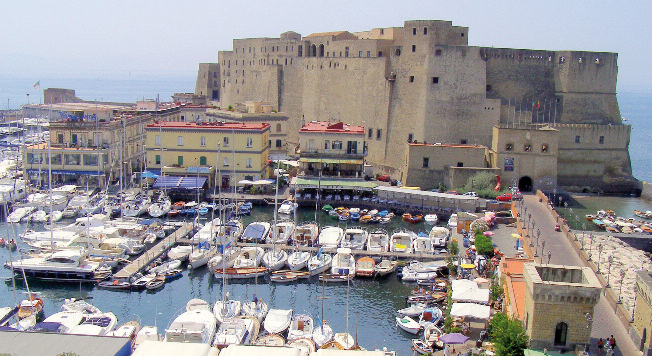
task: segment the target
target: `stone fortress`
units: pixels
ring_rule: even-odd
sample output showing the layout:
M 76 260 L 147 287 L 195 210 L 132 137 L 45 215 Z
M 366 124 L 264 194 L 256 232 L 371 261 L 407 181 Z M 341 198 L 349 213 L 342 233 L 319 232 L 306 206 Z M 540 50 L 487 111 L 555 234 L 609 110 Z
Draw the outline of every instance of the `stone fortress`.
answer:
M 569 190 L 640 194 L 640 184 L 632 176 L 628 149 L 631 127 L 622 123 L 616 96 L 617 54 L 604 52 L 556 51 L 468 46 L 468 27 L 453 26 L 449 21 L 418 20 L 405 22 L 403 27 L 380 28 L 354 33 L 343 31 L 311 34 L 304 37 L 290 30 L 275 38 L 233 39 L 233 51 L 218 51 L 218 63 L 201 63 L 194 94 L 205 96 L 212 105 L 223 109 L 250 101 L 268 102 L 288 117 L 287 142 L 298 146 L 298 132 L 302 125 L 311 121 L 343 122 L 365 127 L 368 150 L 367 163 L 373 165 L 376 173 L 386 173 L 408 183 L 410 142 L 433 144 L 484 146 L 490 157 L 480 169 L 493 168 L 504 182 L 519 183 L 523 188 L 550 189 L 558 185 Z M 428 189 L 437 186 L 426 171 L 415 184 Z M 532 136 L 545 137 L 546 142 L 530 142 Z M 544 128 L 545 135 L 535 134 Z

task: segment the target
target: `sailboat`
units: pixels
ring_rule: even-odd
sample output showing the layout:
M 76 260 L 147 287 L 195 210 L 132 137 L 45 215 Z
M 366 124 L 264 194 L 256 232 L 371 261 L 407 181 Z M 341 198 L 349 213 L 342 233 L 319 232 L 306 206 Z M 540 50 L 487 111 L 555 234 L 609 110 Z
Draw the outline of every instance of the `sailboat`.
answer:
M 317 347 L 321 347 L 325 344 L 329 342 L 333 339 L 333 330 L 324 318 L 324 300 L 327 298 L 324 296 L 325 288 L 325 281 L 322 285 L 322 296 L 317 298 L 320 298 L 322 302 L 321 311 L 321 317 L 316 320 L 313 328 L 312 337 L 313 340 L 317 346 Z

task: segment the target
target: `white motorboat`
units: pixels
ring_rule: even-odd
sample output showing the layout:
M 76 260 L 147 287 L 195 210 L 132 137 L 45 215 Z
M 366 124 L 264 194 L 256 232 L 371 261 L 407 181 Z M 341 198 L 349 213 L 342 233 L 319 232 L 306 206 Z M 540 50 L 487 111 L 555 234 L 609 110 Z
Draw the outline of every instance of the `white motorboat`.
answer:
M 88 261 L 80 250 L 64 250 L 55 252 L 46 257 L 42 257 L 28 258 L 12 262 L 5 263 L 5 266 L 12 269 L 15 274 L 30 277 L 47 280 L 62 281 L 80 281 L 95 282 L 95 270 L 99 267 L 99 263 Z
M 99 314 L 93 314 L 85 317 L 85 319 L 78 325 L 70 329 L 67 333 L 70 334 L 82 335 L 103 336 L 112 331 L 116 327 L 117 321 L 117 317 L 111 311 Z
M 393 261 L 385 259 L 384 259 L 379 263 L 377 263 L 374 267 L 374 271 L 376 275 L 380 276 L 384 276 L 389 274 L 395 271 L 397 267 L 398 263 L 397 261 Z
M 164 193 L 159 195 L 158 200 L 150 205 L 147 209 L 148 214 L 152 217 L 160 217 L 166 215 L 171 209 L 172 204 L 170 198 Z
M 439 341 L 439 337 L 443 335 L 444 335 L 443 331 L 436 326 L 435 324 L 430 323 L 424 326 L 424 340 L 428 345 L 432 345 Z
M 23 207 L 19 207 L 14 209 L 11 214 L 7 217 L 7 222 L 14 223 L 19 223 L 23 218 L 29 214 L 30 214 L 37 209 L 33 206 L 25 206 Z
M 188 258 L 188 262 L 189 268 L 193 268 L 193 269 L 201 267 L 207 264 L 209 260 L 217 254 L 218 248 L 207 243 L 201 243 L 193 249 Z
M 85 320 L 83 319 L 89 315 L 78 311 L 63 311 L 51 315 L 44 319 L 42 324 L 47 325 L 52 325 L 55 329 L 49 331 L 53 331 L 65 334 L 65 333 L 69 333 L 70 330 L 77 326 Z
M 311 256 L 310 252 L 306 251 L 295 251 L 288 256 L 287 262 L 288 268 L 292 271 L 298 271 L 306 267 Z
M 288 241 L 293 235 L 296 225 L 291 221 L 284 221 L 274 224 L 269 235 L 268 235 L 266 243 L 271 244 L 280 244 L 287 245 Z
M 132 320 L 117 327 L 112 331 L 106 334 L 107 337 L 116 337 L 127 338 L 131 339 L 135 338 L 140 329 L 140 324 L 137 320 Z
M 450 217 L 447 224 L 449 229 L 456 229 L 457 227 L 457 221 L 458 216 L 456 213 L 452 213 Z
M 130 217 L 136 217 L 141 215 L 145 213 L 151 204 L 150 198 L 138 198 L 123 204 L 123 208 L 122 212 L 123 216 Z
M 417 317 L 421 315 L 425 309 L 426 307 L 425 305 L 421 304 L 414 304 L 410 306 L 399 310 L 397 310 L 397 313 L 403 316 Z
M 259 266 L 259 265 L 264 254 L 264 250 L 262 247 L 252 246 L 249 246 L 240 248 L 240 254 L 236 259 L 234 263 L 233 268 L 250 268 Z
M 439 271 L 446 266 L 445 262 L 441 261 L 433 261 L 427 262 L 415 261 L 411 261 L 403 270 L 410 270 L 416 272 L 435 272 Z
M 137 289 L 145 289 L 150 282 L 151 282 L 159 276 L 155 273 L 151 273 L 144 276 L 140 276 L 139 278 L 135 278 L 134 282 L 131 285 L 132 288 Z
M 313 329 L 312 338 L 316 345 L 320 347 L 329 342 L 333 339 L 334 334 L 332 329 L 328 323 L 323 320 L 320 324 L 319 321 Z
M 202 343 L 211 344 L 215 334 L 216 326 L 216 317 L 208 310 L 208 306 L 206 302 L 200 303 L 196 303 L 198 300 L 191 300 L 186 307 L 186 311 L 178 316 L 165 331 L 165 337 L 164 341 L 169 342 Z
M 367 245 L 367 250 L 370 251 L 381 252 L 385 252 L 389 251 L 389 235 L 386 230 L 382 229 L 377 229 L 370 232 Z
M 367 242 L 369 234 L 365 229 L 358 227 L 352 227 L 345 230 L 343 239 L 341 240 L 340 247 L 349 248 L 353 250 L 362 250 Z
M 237 300 L 233 300 L 229 299 L 229 294 L 227 293 L 224 299 L 216 301 L 213 307 L 213 313 L 219 322 L 223 322 L 225 320 L 233 318 L 239 315 L 241 311 L 242 305 L 241 301 Z
M 138 332 L 133 342 L 132 349 L 134 350 L 146 340 L 157 341 L 161 341 L 161 336 L 158 332 L 158 328 L 155 326 L 143 326 Z
M 286 250 L 282 249 L 272 248 L 263 255 L 262 262 L 269 270 L 274 271 L 280 269 L 286 265 L 288 259 L 288 255 Z
M 355 344 L 355 339 L 348 333 L 336 333 L 333 338 L 333 341 L 338 343 L 340 345 L 346 350 L 349 350 L 355 347 L 356 343 Z
M 180 245 L 172 248 L 168 251 L 168 258 L 175 260 L 178 260 L 183 261 L 187 260 L 189 256 L 192 251 L 193 247 L 189 245 Z
M 321 229 L 321 232 L 319 233 L 318 242 L 319 245 L 324 248 L 337 248 L 339 245 L 344 235 L 344 231 L 342 228 L 335 226 L 329 226 Z
M 60 221 L 62 219 L 63 215 L 62 211 L 54 210 L 52 212 L 47 214 L 45 218 L 45 222 L 48 223 L 51 221 L 54 222 Z
M 256 318 L 259 322 L 263 320 L 267 314 L 269 310 L 268 304 L 261 299 L 254 298 L 256 299 L 254 301 L 246 302 L 242 304 L 242 314 Z
M 108 197 L 104 194 L 97 194 L 90 197 L 80 208 L 78 212 L 78 216 L 85 216 L 100 213 L 103 209 L 108 199 Z
M 270 233 L 271 228 L 271 224 L 267 222 L 253 222 L 248 224 L 245 229 L 240 238 L 243 242 L 258 243 L 262 244 L 266 242 L 267 238 Z
M 309 259 L 308 264 L 308 269 L 310 273 L 310 276 L 318 275 L 330 269 L 332 265 L 332 256 L 328 254 L 323 253 L 319 253 Z
M 342 275 L 355 276 L 356 265 L 355 264 L 355 259 L 351 253 L 351 249 L 347 248 L 338 248 L 337 253 L 333 258 L 331 270 L 331 274 Z
M 292 309 L 285 310 L 281 309 L 270 309 L 265 319 L 263 324 L 266 331 L 271 334 L 280 334 L 284 332 L 290 325 L 292 317 Z
M 417 335 L 421 328 L 421 325 L 408 316 L 401 317 L 403 318 L 396 317 L 396 325 L 405 331 Z
M 412 242 L 412 253 L 427 253 L 431 254 L 434 253 L 434 249 L 431 238 L 427 236 L 423 236 L 418 234 Z
M 439 219 L 437 215 L 438 214 L 426 214 L 424 217 L 424 222 L 431 225 L 436 225 Z
M 73 311 L 80 312 L 84 314 L 99 314 L 101 313 L 100 309 L 82 299 L 80 300 L 73 298 L 65 299 L 61 307 L 61 311 Z
M 216 240 L 216 237 L 223 228 L 220 218 L 215 218 L 212 220 L 207 222 L 192 236 L 191 241 L 194 244 L 207 243 L 211 243 Z
M 277 211 L 281 214 L 291 214 L 295 211 L 298 206 L 298 204 L 294 202 L 289 200 L 284 200 L 281 204 Z
M 303 338 L 307 338 L 311 340 L 314 329 L 314 323 L 313 319 L 310 315 L 304 314 L 295 314 L 292 318 L 291 324 L 289 328 L 288 334 L 287 341 Z
M 319 226 L 314 222 L 307 222 L 300 224 L 295 228 L 292 240 L 298 245 L 311 246 L 315 244 L 319 235 Z
M 0 204 L 4 205 L 5 203 L 10 204 L 23 199 L 26 197 L 26 181 L 22 179 L 14 179 L 8 184 L 0 184 Z M 0 168 L 0 172 L 2 171 Z
M 439 276 L 439 272 L 417 272 L 413 270 L 408 268 L 404 268 L 402 272 L 402 281 L 409 282 L 415 282 L 421 280 L 427 280 L 435 278 Z
M 300 339 L 295 339 L 287 342 L 286 346 L 300 349 L 300 356 L 310 356 L 315 352 L 317 348 L 314 341 L 309 338 L 298 338 Z
M 411 253 L 412 242 L 415 236 L 414 232 L 406 230 L 397 230 L 392 233 L 390 240 L 390 252 L 398 252 Z
M 419 316 L 419 324 L 423 326 L 430 324 L 436 324 L 440 321 L 443 316 L 442 310 L 435 306 L 431 306 L 424 309 L 423 313 Z
M 46 222 L 47 214 L 44 210 L 38 210 L 31 214 L 31 221 L 33 222 L 40 223 L 44 223 Z
M 216 334 L 213 342 L 213 346 L 219 348 L 223 348 L 229 345 L 247 345 L 251 344 L 255 327 L 258 321 L 252 318 L 233 318 L 222 321 Z
M 181 264 L 181 260 L 174 259 L 166 262 L 158 266 L 157 266 L 150 268 L 148 272 L 154 274 L 163 274 L 167 272 L 168 271 L 174 270 L 180 268 Z
M 450 233 L 450 229 L 443 227 L 433 226 L 429 233 L 429 236 L 432 241 L 433 246 L 436 247 L 442 248 L 446 247 Z
M 208 262 L 208 266 L 211 271 L 232 268 L 236 260 L 240 253 L 240 249 L 236 247 L 232 247 L 226 249 L 222 254 L 218 254 L 212 257 Z

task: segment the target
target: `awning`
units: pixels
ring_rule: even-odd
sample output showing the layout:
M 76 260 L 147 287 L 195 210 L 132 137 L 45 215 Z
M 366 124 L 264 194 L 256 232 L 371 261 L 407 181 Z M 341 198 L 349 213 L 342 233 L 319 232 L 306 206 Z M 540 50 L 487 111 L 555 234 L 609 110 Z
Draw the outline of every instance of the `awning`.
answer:
M 332 189 L 345 189 L 370 191 L 377 187 L 378 183 L 372 181 L 354 180 L 316 179 L 296 178 L 296 182 L 293 182 L 297 189 L 313 188 Z
M 156 182 L 154 183 L 153 188 L 158 189 L 195 189 L 202 188 L 207 179 L 206 177 L 189 177 L 169 176 L 157 178 Z
M 485 305 L 481 305 L 472 303 L 453 303 L 450 314 L 452 316 L 464 317 L 468 317 L 476 319 L 488 320 L 490 317 L 490 307 Z
M 146 179 L 154 178 L 158 178 L 159 176 L 159 175 L 153 172 L 149 171 L 145 171 L 141 173 L 141 178 Z
M 304 163 L 314 163 L 337 164 L 363 164 L 363 160 L 361 159 L 348 159 L 314 158 L 301 158 L 300 157 L 299 162 Z
M 253 182 L 249 180 L 245 179 L 239 181 L 238 180 L 237 185 L 249 185 L 253 184 Z
M 274 180 L 262 179 L 260 180 L 258 180 L 251 183 L 254 185 L 269 185 L 274 183 Z

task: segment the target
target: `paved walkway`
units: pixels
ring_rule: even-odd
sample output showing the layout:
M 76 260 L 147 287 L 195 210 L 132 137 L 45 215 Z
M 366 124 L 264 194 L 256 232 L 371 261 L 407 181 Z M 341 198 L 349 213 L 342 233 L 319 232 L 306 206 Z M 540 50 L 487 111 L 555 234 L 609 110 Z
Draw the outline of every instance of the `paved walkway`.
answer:
M 546 245 L 543 249 L 544 262 L 548 262 L 548 254 L 550 250 L 550 263 L 567 265 L 584 266 L 579 257 L 574 251 L 569 241 L 558 232 L 554 230 L 556 223 L 555 219 L 551 216 L 544 203 L 540 203 L 537 196 L 533 194 L 524 194 L 523 207 L 527 207 L 527 214 L 517 205 L 518 210 L 528 223 L 526 215 L 531 214 L 531 218 L 534 223 L 534 230 L 530 222 L 530 233 L 534 238 L 536 248 L 537 230 L 540 230 L 538 251 L 540 256 L 544 240 Z M 598 355 L 597 342 L 599 338 L 604 338 L 614 335 L 617 345 L 614 355 L 641 355 L 630 338 L 625 328 L 619 320 L 604 296 L 596 306 L 594 310 L 591 346 L 591 355 Z

